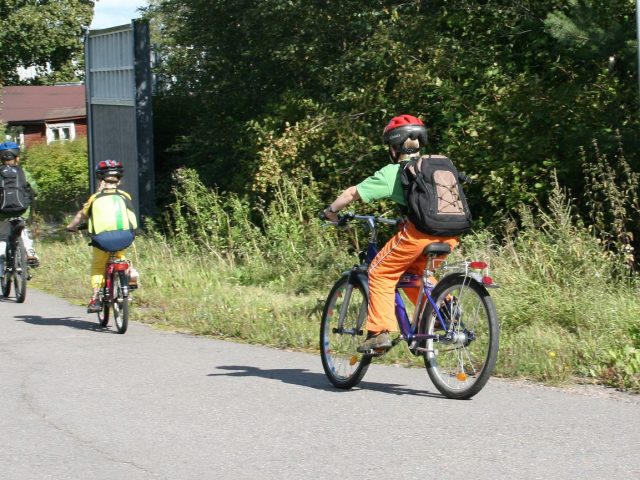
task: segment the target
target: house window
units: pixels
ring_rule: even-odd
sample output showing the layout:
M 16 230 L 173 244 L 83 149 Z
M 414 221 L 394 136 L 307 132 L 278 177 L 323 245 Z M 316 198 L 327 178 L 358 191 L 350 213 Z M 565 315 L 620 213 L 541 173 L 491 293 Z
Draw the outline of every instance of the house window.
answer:
M 5 134 L 6 141 L 12 141 L 19 144 L 22 147 L 24 144 L 24 127 L 20 126 L 16 126 L 10 125 L 12 126 L 7 126 Z
M 75 139 L 75 123 L 61 123 L 59 124 L 46 124 L 46 130 L 47 144 L 53 143 L 55 142 L 66 141 Z

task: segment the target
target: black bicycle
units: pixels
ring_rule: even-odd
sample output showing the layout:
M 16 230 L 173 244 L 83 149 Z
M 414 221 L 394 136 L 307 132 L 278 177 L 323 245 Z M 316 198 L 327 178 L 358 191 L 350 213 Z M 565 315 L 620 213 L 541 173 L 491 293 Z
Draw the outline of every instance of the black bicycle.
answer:
M 2 294 L 6 298 L 10 296 L 12 283 L 14 286 L 16 301 L 21 304 L 25 301 L 27 288 L 27 281 L 31 278 L 27 258 L 27 253 L 22 239 L 21 234 L 26 225 L 23 217 L 15 217 L 7 220 L 10 224 L 10 229 L 9 238 L 6 244 L 5 258 L 3 275 L 1 281 Z

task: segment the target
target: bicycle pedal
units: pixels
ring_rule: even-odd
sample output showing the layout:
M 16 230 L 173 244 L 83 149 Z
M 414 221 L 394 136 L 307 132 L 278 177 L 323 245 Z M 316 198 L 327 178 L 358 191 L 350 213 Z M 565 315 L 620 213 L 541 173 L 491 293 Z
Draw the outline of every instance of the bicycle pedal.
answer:
M 384 355 L 388 349 L 370 349 L 363 352 L 363 355 L 372 357 L 376 357 Z

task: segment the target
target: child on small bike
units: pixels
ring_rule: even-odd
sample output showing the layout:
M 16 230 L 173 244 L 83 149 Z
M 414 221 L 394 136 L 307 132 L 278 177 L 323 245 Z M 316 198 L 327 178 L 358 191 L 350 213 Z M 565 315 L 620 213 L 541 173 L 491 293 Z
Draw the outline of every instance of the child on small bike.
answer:
M 388 350 L 392 345 L 388 333 L 397 329 L 395 317 L 395 287 L 403 273 L 423 274 L 427 260 L 423 252 L 426 246 L 434 242 L 443 242 L 449 244 L 453 250 L 458 244 L 458 237 L 453 236 L 441 237 L 420 232 L 411 221 L 407 220 L 379 252 L 370 265 L 368 270 L 369 286 L 369 300 L 366 326 L 368 333 L 367 338 L 357 351 L 364 352 L 372 350 Z M 391 119 L 383 130 L 383 140 L 386 145 L 392 162 L 358 184 L 343 191 L 324 211 L 325 219 L 336 223 L 338 219 L 337 213 L 354 201 L 361 200 L 366 203 L 376 200 L 388 198 L 402 206 L 407 206 L 401 179 L 401 171 L 414 157 L 420 157 L 420 149 L 427 144 L 427 129 L 420 119 L 411 115 L 400 115 Z M 407 289 L 406 294 L 415 305 L 418 297 L 418 289 Z M 434 155 L 430 158 L 446 158 Z
M 38 187 L 30 173 L 20 165 L 20 146 L 14 142 L 9 141 L 0 143 L 0 269 L 0 278 L 3 274 L 6 243 L 9 239 L 10 227 L 9 219 L 17 217 L 29 218 L 31 211 L 31 204 L 38 192 Z M 35 252 L 30 232 L 25 226 L 21 235 L 27 254 L 27 260 L 30 266 L 39 266 L 39 260 Z
M 101 311 L 99 292 L 104 282 L 104 273 L 107 262 L 112 254 L 118 259 L 125 259 L 124 251 L 134 240 L 137 221 L 135 213 L 131 205 L 131 196 L 126 192 L 117 188 L 124 173 L 122 162 L 111 160 L 105 160 L 98 163 L 96 170 L 96 176 L 99 182 L 97 190 L 77 213 L 73 219 L 66 227 L 68 231 L 77 231 L 80 224 L 86 220 L 91 237 L 92 253 L 91 280 L 92 296 L 87 308 L 88 314 Z

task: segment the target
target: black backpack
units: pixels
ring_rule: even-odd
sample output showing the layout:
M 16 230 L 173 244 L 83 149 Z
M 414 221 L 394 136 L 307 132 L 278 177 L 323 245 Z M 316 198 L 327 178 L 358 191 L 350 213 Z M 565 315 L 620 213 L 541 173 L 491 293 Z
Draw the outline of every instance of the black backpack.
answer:
M 421 232 L 437 236 L 457 236 L 468 231 L 472 225 L 472 217 L 463 191 L 460 183 L 465 177 L 458 172 L 449 158 L 439 156 L 434 158 L 430 155 L 413 159 L 401 168 L 401 177 L 409 218 Z
M 25 212 L 31 203 L 32 199 L 32 193 L 31 188 L 26 179 L 25 173 L 21 167 L 17 165 L 3 165 L 0 169 L 0 212 L 19 215 Z

